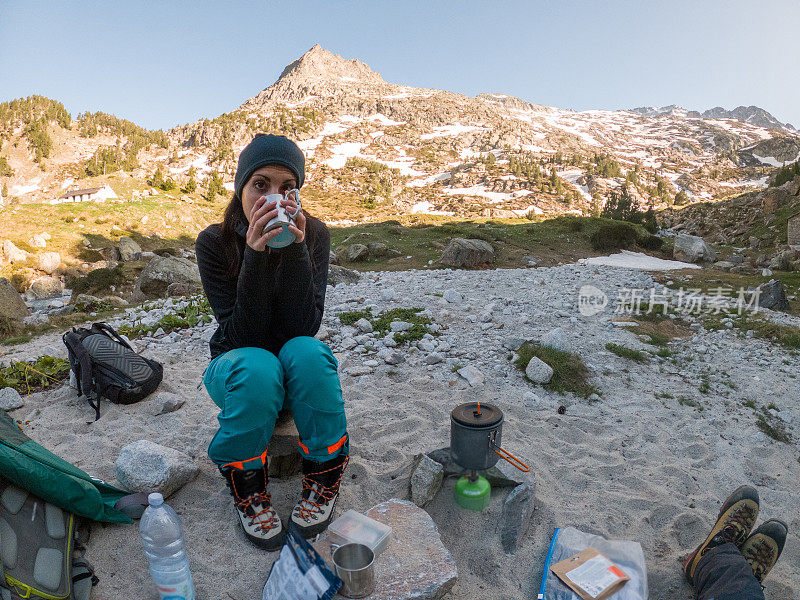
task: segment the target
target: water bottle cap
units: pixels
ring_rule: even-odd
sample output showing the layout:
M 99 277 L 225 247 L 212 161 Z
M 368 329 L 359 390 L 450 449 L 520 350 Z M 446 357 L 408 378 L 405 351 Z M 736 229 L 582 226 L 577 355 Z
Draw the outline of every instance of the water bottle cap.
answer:
M 148 499 L 149 505 L 156 507 L 162 505 L 164 501 L 163 495 L 158 492 L 149 494 Z

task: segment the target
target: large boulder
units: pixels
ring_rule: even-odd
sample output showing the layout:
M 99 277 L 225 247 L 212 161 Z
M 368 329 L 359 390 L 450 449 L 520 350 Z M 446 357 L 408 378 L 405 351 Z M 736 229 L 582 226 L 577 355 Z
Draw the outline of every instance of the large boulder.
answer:
M 360 275 L 358 272 L 336 265 L 329 265 L 327 281 L 328 284 L 333 286 L 344 283 L 346 284 L 355 283 L 360 280 Z
M 782 281 L 773 279 L 767 283 L 763 283 L 757 287 L 759 293 L 758 300 L 759 307 L 780 311 L 787 311 L 791 309 L 788 301 Z
M 137 290 L 147 296 L 154 297 L 165 297 L 170 283 L 182 283 L 194 286 L 201 287 L 201 281 L 197 265 L 188 259 L 170 256 L 164 257 L 156 256 L 148 264 L 137 279 L 136 286 Z
M 349 246 L 347 255 L 350 262 L 359 262 L 367 260 L 369 256 L 369 251 L 366 245 L 360 244 L 353 244 Z
M 57 252 L 44 252 L 38 255 L 38 266 L 39 270 L 43 271 L 49 275 L 51 275 L 57 270 L 61 263 L 61 255 Z
M 445 265 L 453 267 L 475 267 L 482 264 L 491 263 L 494 259 L 495 253 L 493 248 L 487 241 L 476 239 L 454 238 L 447 246 L 444 250 L 440 258 L 440 262 Z
M 19 322 L 30 313 L 24 301 L 8 279 L 0 278 L 0 328 L 3 328 L 7 323 Z
M 2 253 L 6 260 L 13 264 L 16 263 L 23 262 L 31 255 L 26 251 L 22 250 L 9 240 L 3 240 L 2 247 Z
M 58 278 L 50 276 L 43 276 L 34 280 L 27 291 L 36 299 L 43 299 L 52 298 L 60 296 L 63 288 L 63 284 Z
M 148 440 L 138 440 L 122 448 L 115 466 L 116 478 L 125 489 L 131 492 L 161 492 L 166 498 L 198 475 L 199 468 L 189 456 L 177 450 L 163 446 Z
M 787 245 L 800 247 L 800 214 L 799 214 L 789 218 L 787 225 Z
M 126 236 L 122 236 L 119 241 L 119 250 L 121 261 L 131 261 L 140 260 L 142 256 L 142 250 L 138 243 L 137 243 L 131 238 Z
M 676 237 L 674 245 L 673 256 L 676 260 L 693 263 L 706 262 L 716 262 L 716 254 L 706 243 L 701 237 L 682 233 Z

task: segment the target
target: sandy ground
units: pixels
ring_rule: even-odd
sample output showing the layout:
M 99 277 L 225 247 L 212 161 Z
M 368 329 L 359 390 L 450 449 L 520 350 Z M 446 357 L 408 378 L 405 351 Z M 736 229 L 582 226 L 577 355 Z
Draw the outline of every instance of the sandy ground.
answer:
M 659 376 L 676 395 L 686 384 L 680 373 L 658 375 L 652 365 L 631 364 L 609 354 L 592 358 L 612 368 L 597 381 L 604 390 L 603 401 L 592 405 L 533 387 L 519 375 L 491 371 L 491 364 L 471 360 L 487 373 L 486 385 L 474 389 L 443 365 L 428 368 L 413 361 L 360 377 L 342 376 L 353 454 L 336 512 L 352 508 L 363 511 L 392 497 L 407 498 L 413 455 L 449 444 L 449 411 L 459 403 L 478 399 L 499 405 L 506 414 L 502 444 L 531 464 L 536 484 L 535 507 L 530 526 L 516 555 L 504 555 L 497 530 L 506 489 L 493 490 L 491 507 L 482 513 L 462 511 L 452 502 L 452 480 L 427 508 L 458 565 L 459 579 L 447 598 L 521 599 L 534 597 L 541 577 L 543 559 L 554 527 L 569 525 L 608 537 L 640 541 L 647 558 L 651 599 L 688 599 L 692 592 L 683 579 L 679 561 L 706 535 L 726 494 L 744 482 L 757 486 L 762 498 L 762 518 L 780 517 L 788 523 L 791 532 L 782 558 L 765 583 L 769 600 L 796 600 L 800 595 L 800 468 L 797 445 L 777 443 L 758 432 L 749 413 L 721 405 L 702 412 L 670 402 L 653 401 L 653 380 Z M 200 475 L 167 500 L 183 518 L 192 569 L 200 599 L 243 600 L 258 599 L 274 555 L 251 547 L 241 533 L 224 483 L 205 453 L 216 426 L 216 409 L 204 389 L 197 386 L 208 359 L 206 348 L 166 362 L 163 389 L 186 397 L 186 405 L 176 412 L 152 418 L 145 402 L 127 407 L 104 403 L 102 419 L 94 424 L 92 410 L 68 388 L 31 395 L 24 407 L 13 412 L 31 438 L 95 475 L 115 483 L 114 463 L 123 445 L 146 438 L 187 452 L 200 466 Z M 94 526 L 87 556 L 96 566 L 101 581 L 92 594 L 94 599 L 155 598 L 136 526 Z M 271 481 L 274 502 L 281 516 L 287 517 L 299 492 L 299 480 Z M 796 406 L 798 384 L 779 373 L 761 383 Z M 568 406 L 563 416 L 549 407 L 531 408 L 522 399 L 529 390 Z M 17 356 L 35 355 L 44 347 L 61 343 L 56 335 L 49 335 L 17 349 Z M 369 281 L 328 293 L 332 304 L 357 296 L 371 285 Z M 489 281 L 490 273 L 471 273 L 460 283 L 480 296 L 480 281 Z M 418 295 L 443 288 L 430 277 L 407 285 Z M 465 340 L 474 325 L 451 317 L 449 331 Z M 408 274 L 387 275 L 383 278 L 404 294 Z M 504 284 L 493 279 L 491 294 L 505 295 Z M 712 365 L 724 365 L 725 351 L 711 358 Z

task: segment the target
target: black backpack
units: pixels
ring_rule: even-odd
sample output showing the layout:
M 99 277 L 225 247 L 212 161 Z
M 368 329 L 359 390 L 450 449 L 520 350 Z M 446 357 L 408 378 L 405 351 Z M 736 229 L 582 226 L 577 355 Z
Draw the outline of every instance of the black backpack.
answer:
M 136 353 L 125 339 L 120 336 L 110 325 L 101 322 L 92 324 L 90 328 L 74 328 L 63 335 L 63 340 L 67 348 L 70 365 L 76 377 L 79 396 L 85 394 L 89 403 L 96 411 L 96 421 L 100 416 L 100 397 L 104 397 L 112 402 L 122 404 L 130 404 L 140 401 L 155 390 L 163 379 L 163 366 L 156 361 L 145 358 Z

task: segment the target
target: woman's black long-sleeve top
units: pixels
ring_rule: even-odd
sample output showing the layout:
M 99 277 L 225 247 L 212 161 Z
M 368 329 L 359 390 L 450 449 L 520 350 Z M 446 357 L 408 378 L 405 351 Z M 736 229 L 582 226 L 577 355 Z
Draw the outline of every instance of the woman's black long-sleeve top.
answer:
M 241 221 L 236 228 L 236 242 L 240 248 L 242 259 L 239 273 L 230 273 L 222 242 L 220 226 L 216 224 L 208 227 L 198 235 L 195 246 L 198 264 L 203 287 L 219 326 L 210 341 L 211 358 L 230 350 L 242 347 L 261 347 L 277 355 L 284 343 L 297 336 L 314 336 L 320 328 L 324 307 L 330 248 L 330 237 L 326 226 L 318 219 L 308 216 L 306 223 L 306 242 L 291 244 L 281 249 L 256 251 L 246 244 L 245 237 L 248 225 Z

